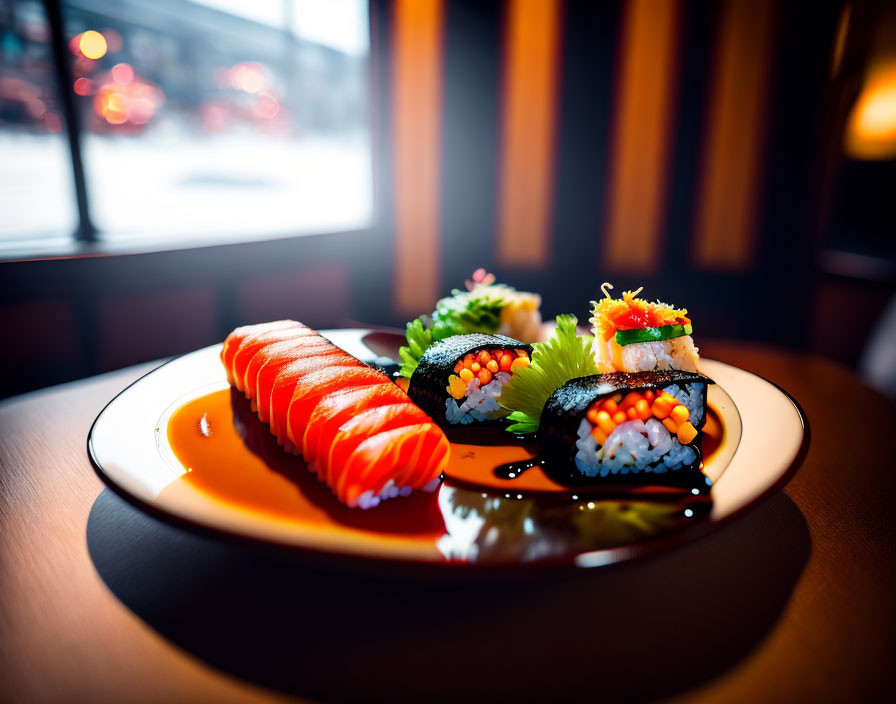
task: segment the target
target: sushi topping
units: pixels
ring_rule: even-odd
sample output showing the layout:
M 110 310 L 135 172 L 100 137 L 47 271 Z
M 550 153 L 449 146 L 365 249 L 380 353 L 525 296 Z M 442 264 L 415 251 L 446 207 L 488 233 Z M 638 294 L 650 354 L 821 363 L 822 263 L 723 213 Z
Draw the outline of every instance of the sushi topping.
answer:
M 532 433 L 538 429 L 544 405 L 553 393 L 571 379 L 598 374 L 598 369 L 591 352 L 593 337 L 589 335 L 577 336 L 577 317 L 570 315 L 557 316 L 557 326 L 553 336 L 546 343 L 534 343 L 530 366 L 519 370 L 505 387 L 500 399 L 500 404 L 511 412 L 508 418 L 515 422 L 506 429 L 514 433 Z
M 438 301 L 434 312 L 430 315 L 424 315 L 407 324 L 406 335 L 407 345 L 400 349 L 401 366 L 400 375 L 409 379 L 417 367 L 422 356 L 432 344 L 448 337 L 473 333 L 502 334 L 524 341 L 537 339 L 540 330 L 541 320 L 539 310 L 541 299 L 537 294 L 518 291 L 511 287 L 494 282 L 494 276 L 479 268 L 467 282 L 468 291 L 453 290 L 452 295 Z
M 677 324 L 667 325 L 659 327 L 647 327 L 639 329 L 617 330 L 615 334 L 616 342 L 621 346 L 637 343 L 667 340 L 692 334 L 692 324 Z
M 528 352 L 523 349 L 500 349 L 482 350 L 468 353 L 456 363 L 453 372 L 449 377 L 446 389 L 451 397 L 446 400 L 446 419 L 453 424 L 465 424 L 506 417 L 508 412 L 497 403 L 504 386 L 516 373 L 530 365 Z
M 686 445 L 693 441 L 698 432 L 690 420 L 690 412 L 688 407 L 667 391 L 655 391 L 648 389 L 641 391 L 631 391 L 625 394 L 617 393 L 610 397 L 595 401 L 588 410 L 586 416 L 592 427 L 591 434 L 599 445 L 605 445 L 616 428 L 630 421 L 638 420 L 645 422 L 652 418 L 659 420 L 671 434 L 677 437 L 681 444 Z
M 637 297 L 643 287 L 636 290 L 623 292 L 621 299 L 613 299 L 608 292 L 613 288 L 609 283 L 605 283 L 600 287 L 605 297 L 598 302 L 592 300 L 593 316 L 590 321 L 596 328 L 596 334 L 600 340 L 609 341 L 615 334 L 620 345 L 646 341 L 663 340 L 690 334 L 684 330 L 691 327 L 691 322 L 687 315 L 687 309 L 676 309 L 668 304 L 659 301 L 651 302 Z M 660 332 L 651 332 L 643 339 L 619 338 L 618 331 L 642 331 L 646 329 Z

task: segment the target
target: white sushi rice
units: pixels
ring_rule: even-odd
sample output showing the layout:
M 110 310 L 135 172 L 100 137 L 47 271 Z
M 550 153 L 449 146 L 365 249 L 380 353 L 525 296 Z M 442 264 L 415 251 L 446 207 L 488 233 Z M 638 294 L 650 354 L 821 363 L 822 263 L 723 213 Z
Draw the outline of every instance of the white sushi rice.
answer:
M 699 359 L 699 351 L 689 334 L 667 340 L 636 343 L 620 346 L 614 336 L 606 342 L 600 342 L 596 336 L 592 349 L 600 370 L 605 373 L 615 371 L 634 372 L 674 369 L 696 372 Z
M 662 473 L 692 465 L 698 457 L 693 447 L 681 444 L 657 418 L 650 418 L 645 421 L 638 419 L 618 424 L 601 447 L 592 434 L 592 427 L 587 418 L 583 418 L 578 429 L 576 447 L 578 451 L 574 459 L 577 468 L 586 476 L 591 477 L 644 472 Z M 682 394 L 690 401 L 692 396 L 682 390 Z M 671 392 L 675 385 L 665 389 Z
M 677 401 L 687 407 L 689 412 L 689 421 L 698 429 L 703 421 L 703 415 L 705 406 L 704 399 L 706 386 L 702 383 L 688 383 L 683 389 L 681 386 L 674 384 L 667 387 L 663 390 L 676 398 Z
M 458 404 L 457 400 L 449 396 L 446 400 L 446 419 L 449 423 L 466 425 L 475 422 L 482 422 L 488 420 L 494 420 L 506 417 L 507 411 L 500 406 L 497 400 L 500 396 L 504 385 L 510 380 L 511 376 L 510 372 L 498 372 L 493 377 L 492 381 L 482 386 L 478 378 L 472 379 L 467 385 L 465 391 L 465 397 L 462 403 Z
M 375 507 L 382 501 L 400 496 L 405 497 L 409 496 L 413 491 L 413 487 L 409 485 L 399 486 L 395 484 L 394 480 L 390 479 L 377 493 L 371 490 L 362 493 L 355 502 L 349 502 L 348 506 L 352 508 L 357 508 L 366 509 Z M 420 489 L 423 491 L 431 494 L 441 485 L 441 477 L 437 476 Z

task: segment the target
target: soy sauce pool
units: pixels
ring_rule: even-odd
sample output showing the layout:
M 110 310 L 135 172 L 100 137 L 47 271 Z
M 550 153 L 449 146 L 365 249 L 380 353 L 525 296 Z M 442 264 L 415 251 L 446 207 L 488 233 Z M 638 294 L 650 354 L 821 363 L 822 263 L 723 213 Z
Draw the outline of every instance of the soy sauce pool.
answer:
M 535 445 L 477 445 L 454 443 L 444 485 L 434 494 L 416 493 L 409 497 L 394 499 L 368 511 L 350 509 L 339 503 L 298 458 L 284 452 L 239 393 L 224 389 L 190 401 L 173 414 L 166 433 L 173 452 L 188 471 L 164 491 L 184 495 L 199 494 L 249 516 L 311 532 L 327 548 L 344 552 L 395 557 L 428 562 L 452 561 L 499 564 L 547 560 L 568 562 L 582 552 L 629 545 L 685 529 L 707 515 L 711 504 L 702 497 L 679 495 L 658 500 L 634 496 L 618 497 L 593 496 L 558 485 L 536 468 L 515 480 L 500 480 L 493 475 L 497 465 L 534 458 Z

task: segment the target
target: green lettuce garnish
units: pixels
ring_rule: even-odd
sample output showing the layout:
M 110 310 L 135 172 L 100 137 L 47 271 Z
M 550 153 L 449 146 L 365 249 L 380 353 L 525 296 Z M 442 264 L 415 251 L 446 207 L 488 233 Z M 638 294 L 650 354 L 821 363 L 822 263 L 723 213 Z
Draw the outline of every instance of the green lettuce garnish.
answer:
M 471 292 L 453 290 L 452 295 L 438 301 L 434 313 L 430 316 L 422 316 L 407 324 L 406 335 L 407 345 L 400 348 L 400 375 L 409 379 L 417 367 L 424 353 L 433 343 L 451 336 L 474 333 L 495 333 L 499 327 L 501 311 L 506 304 L 504 292 L 512 289 L 499 285 L 480 287 Z
M 503 388 L 499 401 L 500 405 L 510 410 L 509 420 L 515 422 L 506 429 L 514 433 L 533 433 L 539 428 L 542 410 L 549 397 L 564 384 L 572 379 L 600 373 L 591 352 L 593 335 L 577 336 L 577 318 L 572 315 L 561 315 L 556 318 L 557 326 L 553 336 L 546 343 L 534 343 L 530 366 L 515 373 L 511 379 Z

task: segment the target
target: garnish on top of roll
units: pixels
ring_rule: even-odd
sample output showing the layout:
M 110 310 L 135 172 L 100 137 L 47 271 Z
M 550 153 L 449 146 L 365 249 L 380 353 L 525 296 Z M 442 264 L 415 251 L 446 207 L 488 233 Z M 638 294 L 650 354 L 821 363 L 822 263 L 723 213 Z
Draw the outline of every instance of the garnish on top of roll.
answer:
M 552 476 L 574 481 L 586 479 L 614 482 L 616 475 L 625 475 L 623 482 L 668 484 L 669 478 L 660 476 L 672 470 L 697 469 L 700 461 L 699 434 L 706 417 L 706 389 L 711 380 L 697 373 L 670 368 L 636 372 L 614 371 L 600 374 L 591 351 L 594 337 L 577 335 L 575 316 L 557 316 L 557 330 L 548 342 L 534 345 L 529 366 L 520 370 L 504 385 L 499 403 L 510 412 L 509 419 L 515 423 L 506 430 L 519 433 L 537 433 L 541 464 Z M 699 491 L 709 484 L 698 476 L 696 487 Z
M 496 334 L 508 336 L 523 342 L 530 342 L 539 339 L 541 327 L 540 296 L 534 293 L 519 291 L 509 286 L 495 283 L 495 276 L 480 268 L 473 275 L 472 279 L 466 281 L 466 291 L 454 289 L 451 295 L 438 301 L 432 314 L 422 316 L 407 324 L 406 336 L 407 344 L 400 349 L 401 362 L 400 371 L 401 376 L 410 379 L 427 349 L 434 343 L 452 336 L 475 333 Z
M 600 286 L 605 297 L 599 301 L 592 301 L 593 316 L 590 320 L 595 337 L 593 345 L 594 356 L 601 373 L 620 372 L 634 372 L 673 369 L 697 371 L 699 355 L 691 337 L 692 325 L 686 309 L 676 309 L 661 301 L 651 302 L 637 297 L 643 288 L 624 292 L 618 300 L 611 297 L 608 290 L 614 288 L 608 282 Z

